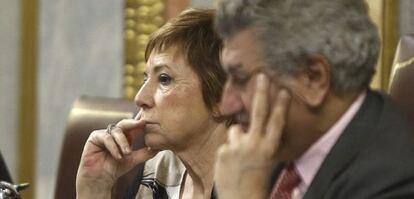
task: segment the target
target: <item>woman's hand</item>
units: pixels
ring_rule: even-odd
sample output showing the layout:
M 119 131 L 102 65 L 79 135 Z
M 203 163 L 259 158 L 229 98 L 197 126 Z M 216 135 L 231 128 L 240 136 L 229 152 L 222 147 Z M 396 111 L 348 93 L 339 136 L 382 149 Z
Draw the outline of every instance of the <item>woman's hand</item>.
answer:
M 133 168 L 138 164 L 143 162 L 155 156 L 159 152 L 144 148 L 132 151 L 131 146 L 132 141 L 142 132 L 146 122 L 132 119 L 125 119 L 110 128 L 110 132 L 106 129 L 93 131 L 90 135 L 85 145 L 78 170 L 76 182 L 77 198 L 110 198 L 112 186 L 113 186 L 118 178 Z
M 263 199 L 268 197 L 269 181 L 279 144 L 281 135 L 284 127 L 286 114 L 290 96 L 286 90 L 281 90 L 278 94 L 276 101 L 272 109 L 269 105 L 268 92 L 269 94 L 269 81 L 262 73 L 258 78 L 251 116 L 250 117 L 250 126 L 248 132 L 243 132 L 241 125 L 234 125 L 228 130 L 229 135 L 228 142 L 220 147 L 216 164 L 215 179 L 217 192 L 220 199 L 242 198 L 259 199 Z

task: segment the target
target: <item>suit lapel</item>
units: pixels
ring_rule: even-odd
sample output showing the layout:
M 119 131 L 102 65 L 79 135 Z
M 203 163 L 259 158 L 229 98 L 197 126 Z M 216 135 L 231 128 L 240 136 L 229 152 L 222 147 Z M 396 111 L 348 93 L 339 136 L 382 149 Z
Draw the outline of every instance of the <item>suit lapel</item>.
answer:
M 370 138 L 376 134 L 373 133 L 380 116 L 383 105 L 381 100 L 376 99 L 378 94 L 374 94 L 372 91 L 368 91 L 366 98 L 360 109 L 341 135 L 337 142 L 331 150 L 322 164 L 306 193 L 305 194 L 304 199 L 321 199 L 328 189 L 332 181 L 349 165 L 362 149 L 372 139 Z
M 278 178 L 280 173 L 284 167 L 285 165 L 285 163 L 277 161 L 277 162 L 274 163 L 274 167 L 273 168 L 271 177 L 270 182 L 271 188 L 270 186 L 271 190 L 273 186 L 276 182 Z

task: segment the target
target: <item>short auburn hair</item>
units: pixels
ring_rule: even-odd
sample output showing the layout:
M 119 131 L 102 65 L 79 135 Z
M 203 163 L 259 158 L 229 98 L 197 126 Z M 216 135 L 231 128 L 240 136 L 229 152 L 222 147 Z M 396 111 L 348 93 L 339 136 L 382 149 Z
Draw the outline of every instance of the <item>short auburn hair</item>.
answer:
M 150 54 L 154 51 L 162 52 L 171 47 L 177 47 L 178 51 L 181 52 L 192 69 L 198 76 L 201 83 L 203 99 L 207 107 L 211 110 L 220 102 L 222 92 L 226 78 L 226 74 L 220 63 L 220 55 L 223 45 L 222 41 L 214 29 L 214 23 L 215 11 L 211 9 L 189 9 L 184 11 L 178 16 L 172 19 L 150 36 L 145 53 L 145 61 L 148 61 Z

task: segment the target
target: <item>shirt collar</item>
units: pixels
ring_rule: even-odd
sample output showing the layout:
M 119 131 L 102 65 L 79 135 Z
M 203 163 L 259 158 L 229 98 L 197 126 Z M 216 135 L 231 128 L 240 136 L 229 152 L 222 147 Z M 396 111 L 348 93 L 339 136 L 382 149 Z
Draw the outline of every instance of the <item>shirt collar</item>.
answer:
M 320 138 L 303 154 L 300 158 L 295 161 L 295 165 L 298 172 L 301 177 L 302 181 L 299 187 L 304 192 L 306 191 L 313 179 L 316 173 L 319 169 L 323 161 L 342 133 L 346 127 L 350 122 L 357 112 L 361 106 L 366 96 L 366 91 L 363 91 L 358 97 L 351 105 L 348 109 L 332 127 Z

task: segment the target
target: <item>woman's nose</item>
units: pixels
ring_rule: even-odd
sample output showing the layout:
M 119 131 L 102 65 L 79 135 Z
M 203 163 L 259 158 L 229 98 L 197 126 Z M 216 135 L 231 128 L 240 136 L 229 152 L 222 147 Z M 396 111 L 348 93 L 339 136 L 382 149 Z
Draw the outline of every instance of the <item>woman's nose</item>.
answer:
M 228 116 L 232 115 L 237 113 L 243 109 L 243 103 L 241 99 L 240 95 L 237 89 L 236 89 L 231 85 L 232 83 L 227 80 L 223 91 L 222 98 L 220 104 L 220 110 L 223 115 Z
M 154 106 L 154 102 L 153 98 L 154 92 L 152 87 L 147 80 L 141 87 L 136 95 L 134 100 L 137 106 L 143 109 L 145 109 L 150 108 Z

